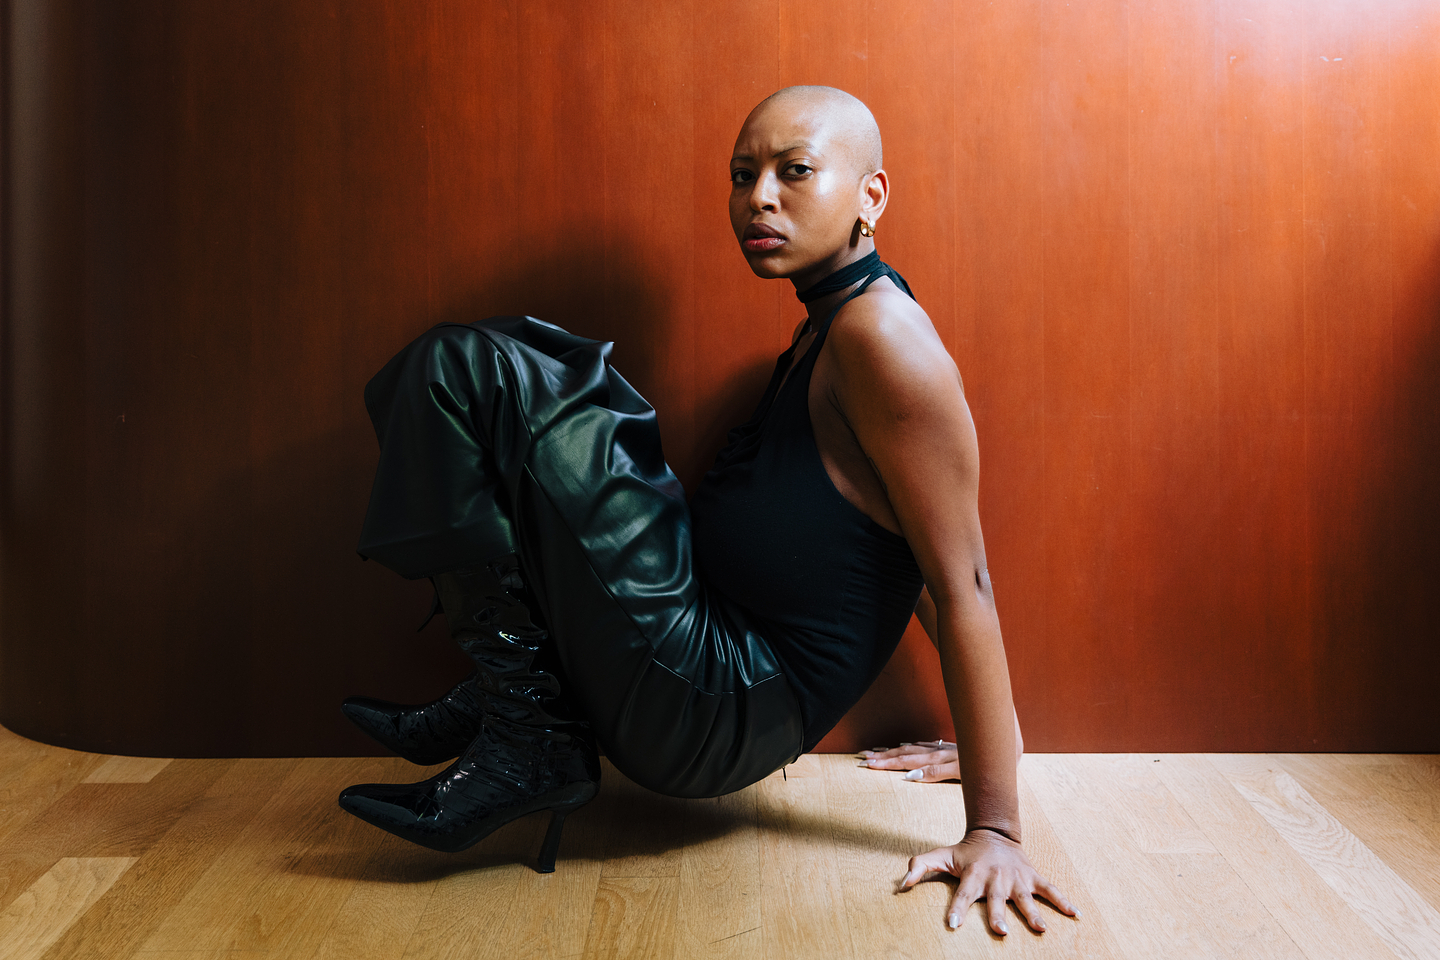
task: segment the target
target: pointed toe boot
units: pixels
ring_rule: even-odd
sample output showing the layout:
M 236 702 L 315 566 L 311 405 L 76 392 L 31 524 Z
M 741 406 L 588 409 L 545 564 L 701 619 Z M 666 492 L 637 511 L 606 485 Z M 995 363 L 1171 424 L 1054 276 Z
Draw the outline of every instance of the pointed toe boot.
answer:
M 427 704 L 409 705 L 362 697 L 350 697 L 342 705 L 342 711 L 360 729 L 391 751 L 416 764 L 428 766 L 451 760 L 459 755 L 479 733 L 484 715 L 484 701 L 475 685 L 473 673 L 440 698 Z
M 466 849 L 503 824 L 531 813 L 549 810 L 552 816 L 536 869 L 552 873 L 565 818 L 598 794 L 600 774 L 597 748 L 589 728 L 568 703 L 555 670 L 548 664 L 553 655 L 545 630 L 532 621 L 518 559 L 513 556 L 434 578 L 451 634 L 477 665 L 473 686 L 482 702 L 483 718 L 480 730 L 456 761 L 437 775 L 413 785 L 366 784 L 347 787 L 338 800 L 344 809 L 371 824 L 420 845 L 449 853 Z
M 499 827 L 528 814 L 549 811 L 552 817 L 536 866 L 539 873 L 553 872 L 565 818 L 598 794 L 599 764 L 593 741 L 571 733 L 537 738 L 532 730 L 516 730 L 506 721 L 487 721 L 486 728 L 453 764 L 437 775 L 417 784 L 361 784 L 343 790 L 338 801 L 345 810 L 373 825 L 412 842 L 441 852 L 458 852 L 472 846 Z

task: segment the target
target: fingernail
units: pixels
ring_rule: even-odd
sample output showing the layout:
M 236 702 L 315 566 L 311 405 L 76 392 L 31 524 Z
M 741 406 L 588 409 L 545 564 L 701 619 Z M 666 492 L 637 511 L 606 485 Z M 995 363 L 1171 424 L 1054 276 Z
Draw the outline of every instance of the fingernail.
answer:
M 856 766 L 863 767 L 867 767 L 871 764 L 869 760 L 861 760 Z
M 869 752 L 877 753 L 882 752 L 888 748 L 879 747 L 875 748 L 871 748 Z
M 1077 908 L 1073 914 L 1076 919 L 1080 918 L 1083 914 Z
M 996 925 L 997 931 L 1003 935 L 1008 935 L 1008 926 L 1003 920 Z
M 960 922 L 960 918 L 958 914 L 950 914 L 947 918 L 947 924 L 950 929 L 954 929 L 958 928 Z
M 917 781 L 923 779 L 924 773 L 922 769 L 914 769 L 904 774 L 903 779 L 909 781 Z
M 901 742 L 900 746 L 904 746 L 913 745 L 913 744 L 914 743 L 906 741 L 908 742 Z

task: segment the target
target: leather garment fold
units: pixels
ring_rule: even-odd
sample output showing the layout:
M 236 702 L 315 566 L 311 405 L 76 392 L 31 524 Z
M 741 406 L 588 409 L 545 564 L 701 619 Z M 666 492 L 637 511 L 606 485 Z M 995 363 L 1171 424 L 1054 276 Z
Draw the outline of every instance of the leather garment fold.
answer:
M 740 607 L 707 587 L 695 572 L 685 491 L 665 464 L 654 409 L 610 366 L 610 344 L 580 338 L 530 317 L 498 317 L 470 325 L 440 324 L 404 348 L 366 387 L 366 402 L 382 447 L 359 552 L 410 578 L 453 571 L 506 553 L 517 553 L 557 662 L 555 670 L 616 768 L 647 788 L 675 796 L 712 796 L 739 790 L 793 760 L 801 750 L 804 726 L 798 705 L 763 631 Z

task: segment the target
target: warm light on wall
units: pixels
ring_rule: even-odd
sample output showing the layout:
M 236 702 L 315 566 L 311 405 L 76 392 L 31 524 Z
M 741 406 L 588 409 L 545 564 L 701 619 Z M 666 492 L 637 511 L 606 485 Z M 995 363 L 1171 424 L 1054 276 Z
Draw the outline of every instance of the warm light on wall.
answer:
M 658 408 L 670 461 L 691 485 L 758 389 L 801 313 L 787 290 L 749 276 L 725 220 L 725 165 L 739 121 L 757 100 L 788 82 L 834 83 L 864 98 L 880 119 L 894 192 L 879 247 L 910 281 L 960 366 L 981 437 L 983 521 L 1020 714 L 1030 750 L 1436 750 L 1440 421 L 1431 386 L 1440 372 L 1440 9 L 1433 4 L 1119 3 L 620 2 L 192 4 L 11 0 L 8 28 L 0 719 L 20 733 L 72 746 L 122 753 L 319 754 L 367 750 L 334 707 L 348 693 L 429 698 L 465 669 L 435 631 L 412 638 L 429 596 L 352 554 L 375 456 L 360 388 L 394 350 L 433 322 L 523 311 L 617 343 L 617 363 Z M 886 678 L 829 741 L 836 749 L 948 731 L 933 655 L 915 630 Z

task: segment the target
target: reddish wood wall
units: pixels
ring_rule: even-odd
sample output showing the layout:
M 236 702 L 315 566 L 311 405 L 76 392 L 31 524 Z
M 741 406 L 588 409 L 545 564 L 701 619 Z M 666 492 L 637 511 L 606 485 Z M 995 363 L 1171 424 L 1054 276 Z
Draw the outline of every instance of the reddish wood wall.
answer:
M 657 406 L 671 463 L 693 485 L 731 422 L 747 409 L 800 312 L 787 289 L 751 277 L 728 231 L 726 159 L 739 123 L 754 102 L 785 83 L 833 83 L 867 100 L 881 122 L 895 195 L 878 234 L 882 253 L 908 276 L 960 365 L 981 434 L 984 523 L 1021 716 L 1031 750 L 1440 750 L 1437 678 L 1440 307 L 1440 11 L 1432 2 L 1000 2 L 494 0 L 432 4 L 359 0 L 186 3 L 8 0 L 6 123 L 3 538 L 0 718 L 15 731 L 72 747 L 165 755 L 365 752 L 335 707 L 347 693 L 426 698 L 464 668 L 436 625 L 414 637 L 427 593 L 352 554 L 375 455 L 360 388 L 392 351 L 436 321 L 524 311 L 617 343 L 617 363 Z M 933 654 L 914 630 L 884 679 L 827 744 L 837 748 L 946 731 Z

